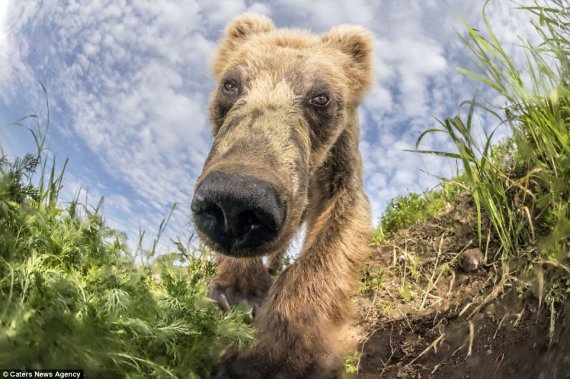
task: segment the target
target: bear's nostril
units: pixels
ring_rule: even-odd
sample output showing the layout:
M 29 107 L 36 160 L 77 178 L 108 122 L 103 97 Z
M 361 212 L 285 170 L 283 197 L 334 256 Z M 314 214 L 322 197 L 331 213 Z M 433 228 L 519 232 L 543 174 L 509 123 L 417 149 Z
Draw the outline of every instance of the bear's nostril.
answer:
M 199 214 L 202 221 L 211 225 L 208 225 L 213 228 L 221 228 L 225 229 L 225 220 L 223 210 L 216 204 L 212 202 L 204 201 L 200 199 L 202 201 L 193 201 L 192 206 L 192 211 L 197 214 Z
M 208 217 L 209 217 L 218 224 L 220 225 L 224 225 L 224 214 L 222 210 L 217 204 L 213 203 L 208 203 L 204 208 L 202 212 L 203 213 Z
M 263 222 L 256 216 L 254 212 L 250 211 L 245 211 L 241 212 L 237 218 L 237 227 L 238 229 L 235 234 L 237 236 L 241 236 L 247 234 L 248 232 L 256 230 L 262 228 Z

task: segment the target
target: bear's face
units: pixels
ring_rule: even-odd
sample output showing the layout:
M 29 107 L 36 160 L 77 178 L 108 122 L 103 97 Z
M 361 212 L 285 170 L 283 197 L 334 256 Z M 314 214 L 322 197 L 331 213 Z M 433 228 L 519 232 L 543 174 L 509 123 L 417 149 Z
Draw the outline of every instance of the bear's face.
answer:
M 212 95 L 210 109 L 214 140 L 212 149 L 196 186 L 199 196 L 214 199 L 194 208 L 195 220 L 203 239 L 217 251 L 236 256 L 250 256 L 270 253 L 275 246 L 281 246 L 296 230 L 307 202 L 309 179 L 323 163 L 333 145 L 348 123 L 371 80 L 371 40 L 367 32 L 357 27 L 339 27 L 320 37 L 302 31 L 288 30 L 276 30 L 269 19 L 256 15 L 245 15 L 235 20 L 228 28 L 214 62 L 214 74 L 218 85 Z M 229 220 L 234 210 L 225 210 L 224 202 L 241 204 L 235 220 Z M 270 197 L 262 201 L 263 206 L 248 198 L 246 192 L 253 192 L 259 197 Z M 258 186 L 272 188 L 267 191 L 255 192 Z M 249 178 L 260 185 L 255 186 L 249 181 L 240 178 Z M 227 194 L 239 186 L 238 194 Z M 218 209 L 210 210 L 212 201 Z

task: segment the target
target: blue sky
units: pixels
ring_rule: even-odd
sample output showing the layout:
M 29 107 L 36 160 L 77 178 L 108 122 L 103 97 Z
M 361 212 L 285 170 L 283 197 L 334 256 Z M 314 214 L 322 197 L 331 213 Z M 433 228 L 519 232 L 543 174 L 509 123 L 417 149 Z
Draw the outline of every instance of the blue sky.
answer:
M 443 118 L 456 114 L 460 101 L 469 99 L 482 87 L 457 72 L 456 67 L 469 67 L 470 54 L 456 34 L 465 32 L 452 11 L 459 13 L 474 26 L 482 29 L 482 0 L 421 1 L 325 0 L 279 0 L 254 2 L 243 0 L 132 1 L 109 0 L 77 1 L 34 1 L 0 0 L 0 144 L 5 154 L 14 157 L 34 150 L 33 138 L 21 128 L 2 127 L 28 114 L 37 114 L 45 121 L 45 97 L 37 81 L 44 83 L 50 103 L 51 121 L 47 145 L 60 164 L 67 156 L 69 160 L 62 198 L 70 201 L 82 188 L 81 197 L 94 205 L 101 196 L 105 196 L 104 216 L 110 226 L 126 231 L 133 247 L 140 228 L 152 235 L 175 201 L 179 204 L 166 234 L 166 240 L 173 236 L 188 237 L 192 232 L 190 204 L 194 182 L 201 169 L 211 143 L 207 112 L 209 95 L 215 84 L 210 75 L 210 62 L 225 24 L 233 17 L 247 10 L 269 15 L 278 27 L 308 28 L 322 34 L 332 26 L 344 23 L 360 24 L 370 29 L 376 37 L 375 58 L 376 80 L 361 109 L 362 135 L 361 149 L 365 162 L 365 186 L 371 200 L 375 224 L 390 199 L 399 194 L 433 188 L 439 181 L 433 176 L 450 176 L 455 164 L 448 160 L 403 151 L 413 148 L 420 132 L 437 124 L 434 117 Z M 531 29 L 527 14 L 514 9 L 510 0 L 492 0 L 488 7 L 490 24 L 507 48 L 522 58 L 519 36 L 528 36 Z M 422 147 L 428 149 L 453 149 L 443 135 L 434 135 L 425 139 Z M 495 127 L 492 121 L 485 119 L 479 121 L 487 129 Z

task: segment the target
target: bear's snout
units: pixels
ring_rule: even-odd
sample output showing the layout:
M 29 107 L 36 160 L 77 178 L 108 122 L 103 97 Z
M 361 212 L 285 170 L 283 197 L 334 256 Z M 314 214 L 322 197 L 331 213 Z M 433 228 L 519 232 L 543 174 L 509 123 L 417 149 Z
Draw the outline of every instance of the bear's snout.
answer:
M 285 220 L 287 206 L 279 198 L 276 190 L 271 184 L 257 178 L 216 171 L 207 175 L 199 185 L 195 192 L 191 206 L 195 225 L 211 244 L 214 249 L 223 254 L 231 256 L 252 256 L 259 255 L 257 248 L 277 237 Z

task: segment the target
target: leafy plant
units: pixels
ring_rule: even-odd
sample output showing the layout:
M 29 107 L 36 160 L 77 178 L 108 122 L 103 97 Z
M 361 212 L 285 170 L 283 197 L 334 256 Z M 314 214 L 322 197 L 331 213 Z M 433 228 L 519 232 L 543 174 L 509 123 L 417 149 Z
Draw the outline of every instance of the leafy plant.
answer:
M 371 276 L 369 272 L 362 278 L 359 284 L 359 293 L 368 293 L 380 290 L 384 282 L 384 272 L 385 272 L 384 268 L 380 268 Z
M 412 193 L 395 197 L 389 203 L 380 220 L 379 227 L 375 229 L 373 234 L 372 243 L 377 244 L 389 237 L 399 230 L 404 229 L 425 221 L 443 211 L 447 205 L 451 203 L 457 199 L 463 190 L 462 186 L 459 185 L 454 182 L 444 181 L 440 184 L 441 189 L 437 190 L 427 191 L 422 194 Z
M 156 254 L 157 238 L 149 250 L 141 247 L 138 261 L 128 249 L 125 235 L 105 226 L 100 212 L 101 202 L 94 208 L 75 199 L 64 205 L 58 196 L 63 184 L 63 170 L 57 175 L 53 159 L 50 168 L 44 146 L 44 135 L 40 131 L 33 134 L 38 146 L 38 153 L 10 162 L 4 155 L 0 159 L 0 366 L 18 369 L 82 368 L 88 377 L 207 377 L 224 349 L 232 345 L 243 348 L 253 342 L 254 334 L 242 309 L 225 314 L 207 298 L 207 282 L 216 269 L 204 249 L 178 243 L 178 251 L 163 255 Z M 166 219 L 160 229 L 166 227 Z
M 417 148 L 424 136 L 430 133 L 446 133 L 455 145 L 457 152 L 417 150 L 422 153 L 435 154 L 460 160 L 462 167 L 461 177 L 456 183 L 466 188 L 473 196 L 478 214 L 479 243 L 481 244 L 481 216 L 483 211 L 489 216 L 495 234 L 501 242 L 501 249 L 496 256 L 503 261 L 528 267 L 546 265 L 550 286 L 545 292 L 567 285 L 563 279 L 570 270 L 567 265 L 570 248 L 570 43 L 568 28 L 570 21 L 570 9 L 560 0 L 553 0 L 547 7 L 539 4 L 520 8 L 537 16 L 538 21 L 533 21 L 533 25 L 542 38 L 542 43 L 534 47 L 525 42 L 526 67 L 520 68 L 515 65 L 489 26 L 484 8 L 483 17 L 486 27 L 486 36 L 463 21 L 469 37 L 461 37 L 472 53 L 477 71 L 459 69 L 462 73 L 483 83 L 505 100 L 504 107 L 486 106 L 474 100 L 464 102 L 468 107 L 466 117 L 458 116 L 440 122 L 441 128 L 426 130 L 418 139 Z M 473 133 L 473 118 L 479 110 L 498 120 L 499 127 L 510 127 L 511 136 L 505 144 L 496 146 L 491 143 L 494 131 L 486 135 L 482 144 L 478 142 Z M 563 301 L 568 291 L 555 291 L 558 295 L 554 301 Z

